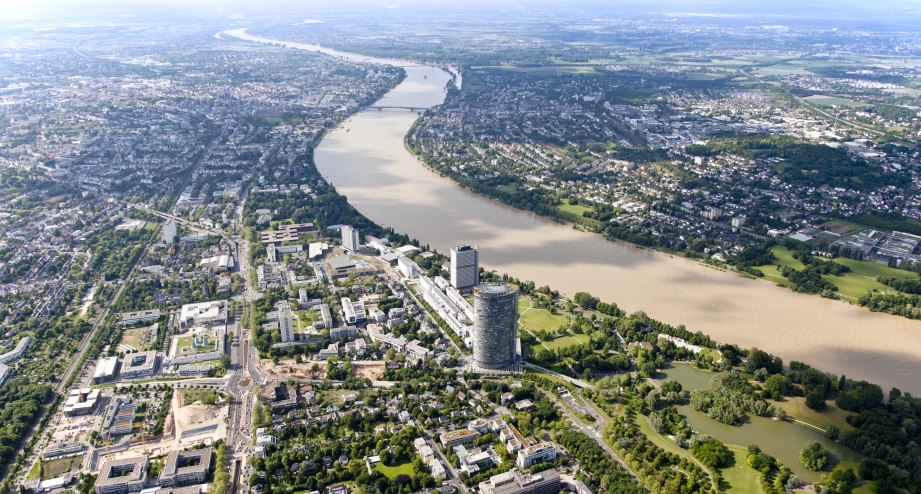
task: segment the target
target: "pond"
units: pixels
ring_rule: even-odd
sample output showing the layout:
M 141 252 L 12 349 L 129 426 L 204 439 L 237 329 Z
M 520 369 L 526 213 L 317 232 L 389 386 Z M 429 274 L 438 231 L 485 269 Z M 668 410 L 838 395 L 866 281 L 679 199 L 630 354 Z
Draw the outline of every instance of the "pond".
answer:
M 750 416 L 750 422 L 740 426 L 732 426 L 721 423 L 696 410 L 689 405 L 678 406 L 679 413 L 684 416 L 692 429 L 699 434 L 707 434 L 717 438 L 727 444 L 733 444 L 745 447 L 755 444 L 790 468 L 800 479 L 810 482 L 818 481 L 824 472 L 812 472 L 804 468 L 799 461 L 799 451 L 810 441 L 819 441 L 831 454 L 831 465 L 843 460 L 859 461 L 862 457 L 860 454 L 828 439 L 820 432 L 791 422 L 779 421 L 764 417 Z M 688 391 L 706 388 L 710 380 L 717 373 L 698 370 L 689 365 L 678 363 L 658 374 L 659 381 L 670 380 L 678 381 Z

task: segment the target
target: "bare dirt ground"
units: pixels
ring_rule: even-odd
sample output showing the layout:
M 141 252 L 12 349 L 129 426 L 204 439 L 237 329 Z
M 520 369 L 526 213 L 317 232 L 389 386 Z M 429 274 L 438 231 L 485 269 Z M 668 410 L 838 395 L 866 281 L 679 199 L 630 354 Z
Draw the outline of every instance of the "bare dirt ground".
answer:
M 289 379 L 299 379 L 303 380 L 314 379 L 323 379 L 326 374 L 326 362 L 309 361 L 299 364 L 292 359 L 282 359 L 276 364 L 270 360 L 262 359 L 261 366 L 264 374 L 269 377 L 282 380 Z M 317 367 L 317 371 L 312 373 L 312 369 L 315 364 Z
M 276 364 L 270 360 L 264 359 L 261 362 L 261 367 L 265 375 L 272 378 L 281 380 L 290 379 L 308 380 L 313 379 L 323 379 L 326 374 L 326 362 L 308 361 L 298 364 L 292 359 L 282 359 Z M 378 381 L 385 371 L 385 364 L 381 361 L 352 361 L 352 374 L 355 377 L 365 378 Z M 317 365 L 317 370 L 312 372 L 313 366 Z

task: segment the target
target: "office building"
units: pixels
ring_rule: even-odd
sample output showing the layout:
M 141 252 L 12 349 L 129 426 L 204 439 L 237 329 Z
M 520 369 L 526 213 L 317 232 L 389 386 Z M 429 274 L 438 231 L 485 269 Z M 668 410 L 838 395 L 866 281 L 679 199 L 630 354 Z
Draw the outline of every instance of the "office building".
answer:
M 177 236 L 177 227 L 175 221 L 171 219 L 168 219 L 164 222 L 161 234 L 162 234 L 162 241 L 167 244 L 175 243 Z
M 487 370 L 517 370 L 519 364 L 517 327 L 518 321 L 518 292 L 505 284 L 483 284 L 478 287 L 474 297 L 473 363 L 476 368 Z
M 290 343 L 296 341 L 296 339 L 293 327 L 293 318 L 291 306 L 287 301 L 278 302 L 278 320 L 281 337 L 281 341 L 284 343 Z
M 94 372 L 93 380 L 94 384 L 100 384 L 112 381 L 114 380 L 117 374 L 118 366 L 118 357 L 114 356 L 101 358 L 97 362 Z
M 133 429 L 133 424 L 136 417 L 137 403 L 133 403 L 127 396 L 114 396 L 104 421 L 105 428 L 108 428 L 110 435 L 115 436 L 130 433 Z
M 180 332 L 195 325 L 227 324 L 228 304 L 226 300 L 218 300 L 214 301 L 182 305 L 180 311 L 178 323 L 179 323 Z
M 359 232 L 351 226 L 345 224 L 341 229 L 341 243 L 344 248 L 352 252 L 358 252 L 360 245 L 359 236 Z
M 84 388 L 80 388 L 71 390 L 64 404 L 64 411 L 65 415 L 70 416 L 88 415 L 95 411 L 100 395 L 100 389 Z
M 212 453 L 211 447 L 193 450 L 183 451 L 173 451 L 169 453 L 159 477 L 163 487 L 177 487 L 204 483 L 210 466 Z
M 451 249 L 451 267 L 450 278 L 451 286 L 461 291 L 471 290 L 479 284 L 478 263 L 478 246 L 461 245 Z
M 121 314 L 122 324 L 126 327 L 132 326 L 139 323 L 149 323 L 155 321 L 160 318 L 160 313 L 159 309 L 149 309 L 151 310 L 146 310 L 131 312 L 126 312 Z
M 481 494 L 555 494 L 561 492 L 561 480 L 558 473 L 555 469 L 549 469 L 533 475 L 513 469 L 507 472 L 493 476 L 479 484 L 479 490 Z
M 472 443 L 480 434 L 475 431 L 468 429 L 461 429 L 452 431 L 441 434 L 440 441 L 445 448 L 452 448 L 459 445 L 468 444 Z
M 365 322 L 367 318 L 367 314 L 363 303 L 359 301 L 354 302 L 347 298 L 343 297 L 340 301 L 342 306 L 344 318 L 347 324 L 359 324 Z
M 521 469 L 528 468 L 538 463 L 550 462 L 556 460 L 557 452 L 553 444 L 548 442 L 544 442 L 521 449 L 517 453 L 517 464 Z
M 139 492 L 144 488 L 147 479 L 148 461 L 147 457 L 135 457 L 104 462 L 95 483 L 95 494 L 122 494 Z
M 156 374 L 158 363 L 158 355 L 156 351 L 150 351 L 127 354 L 123 360 L 121 374 L 124 379 L 133 379 L 152 376 Z

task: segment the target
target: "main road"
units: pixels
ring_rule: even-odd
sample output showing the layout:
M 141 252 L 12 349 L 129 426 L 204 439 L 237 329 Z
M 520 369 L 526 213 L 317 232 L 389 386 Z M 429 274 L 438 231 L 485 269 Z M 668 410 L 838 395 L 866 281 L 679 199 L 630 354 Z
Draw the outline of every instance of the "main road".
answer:
M 556 288 L 567 295 L 584 290 L 631 311 L 643 310 L 653 317 L 672 324 L 686 324 L 689 330 L 705 332 L 718 341 L 765 349 L 786 359 L 806 362 L 828 372 L 871 381 L 921 395 L 921 381 L 915 377 L 921 365 L 921 322 L 877 313 L 841 302 L 797 293 L 760 280 L 752 280 L 691 261 L 593 235 L 503 205 L 459 187 L 455 182 L 431 172 L 405 149 L 404 137 L 419 116 L 410 112 L 387 112 L 369 108 L 344 121 L 338 128 L 329 131 L 314 153 L 317 168 L 357 209 L 377 223 L 414 237 L 444 252 L 454 245 L 480 244 L 482 266 Z M 361 62 L 399 65 L 405 67 L 406 79 L 374 105 L 383 106 L 432 107 L 443 102 L 451 75 L 441 69 L 402 61 L 380 60 L 297 43 L 258 38 L 239 30 L 224 33 L 248 40 L 316 51 Z

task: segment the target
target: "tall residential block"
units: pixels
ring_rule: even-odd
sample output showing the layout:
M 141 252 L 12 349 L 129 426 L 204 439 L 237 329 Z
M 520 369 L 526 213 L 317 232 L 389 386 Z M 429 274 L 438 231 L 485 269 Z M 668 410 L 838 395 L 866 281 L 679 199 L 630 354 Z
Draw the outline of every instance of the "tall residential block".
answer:
M 293 327 L 293 319 L 291 305 L 287 302 L 280 302 L 278 305 L 278 320 L 282 343 L 289 343 L 295 341 L 295 335 Z
M 352 252 L 358 252 L 360 245 L 359 236 L 359 232 L 350 225 L 344 225 L 341 229 L 341 236 L 342 234 L 341 242 L 344 248 Z
M 518 355 L 518 291 L 504 284 L 481 284 L 474 293 L 473 363 L 476 368 L 491 370 L 517 370 L 519 362 Z
M 478 246 L 461 245 L 451 249 L 451 267 L 450 280 L 453 287 L 461 291 L 471 290 L 479 284 L 478 261 Z

